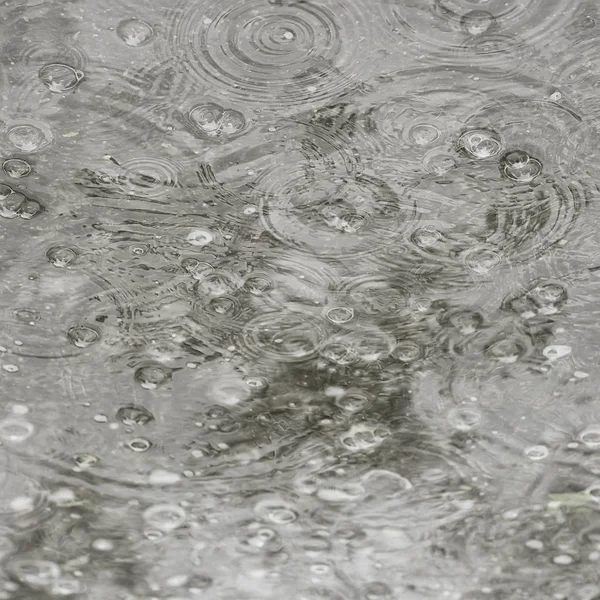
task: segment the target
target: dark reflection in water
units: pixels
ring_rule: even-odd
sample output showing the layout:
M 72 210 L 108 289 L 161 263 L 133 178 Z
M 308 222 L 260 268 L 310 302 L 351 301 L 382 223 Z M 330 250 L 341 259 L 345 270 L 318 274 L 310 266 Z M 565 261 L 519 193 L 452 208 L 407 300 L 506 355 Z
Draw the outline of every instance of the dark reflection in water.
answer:
M 300 600 L 481 599 L 598 600 L 600 593 L 596 564 L 600 559 L 600 441 L 598 307 L 600 257 L 597 234 L 600 37 L 598 7 L 583 0 L 349 0 L 179 0 L 172 5 L 108 0 L 43 0 L 0 7 L 0 176 L 0 242 L 0 374 L 4 399 L 0 422 L 0 598 L 261 599 L 290 595 Z

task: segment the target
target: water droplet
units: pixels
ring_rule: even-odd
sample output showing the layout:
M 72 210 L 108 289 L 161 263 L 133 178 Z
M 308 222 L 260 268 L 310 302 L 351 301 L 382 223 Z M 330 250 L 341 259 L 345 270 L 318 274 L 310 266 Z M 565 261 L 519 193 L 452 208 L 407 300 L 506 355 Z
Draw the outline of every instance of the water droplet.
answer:
M 207 310 L 218 315 L 230 315 L 234 313 L 237 307 L 237 303 L 235 299 L 231 297 L 222 295 L 224 296 L 221 296 L 210 299 L 206 307 Z
M 495 18 L 490 12 L 479 10 L 473 10 L 464 15 L 461 20 L 462 26 L 469 35 L 476 36 L 481 35 L 489 31 L 495 25 Z
M 408 341 L 398 342 L 392 354 L 393 357 L 402 362 L 407 363 L 413 362 L 419 359 L 422 354 L 422 349 L 418 343 Z
M 131 47 L 139 47 L 148 43 L 153 38 L 154 34 L 153 28 L 147 23 L 141 20 L 135 19 L 128 19 L 120 22 L 116 28 L 116 32 L 119 38 L 127 45 Z
M 48 259 L 55 267 L 62 268 L 66 267 L 72 264 L 76 261 L 78 255 L 76 251 L 68 247 L 62 246 L 56 246 L 51 248 L 47 251 L 46 256 Z
M 34 590 L 42 590 L 55 582 L 61 575 L 61 571 L 59 567 L 56 563 L 50 561 L 29 559 L 13 559 L 7 564 L 6 568 L 9 574 L 15 579 L 27 587 Z
M 471 248 L 463 253 L 461 258 L 464 265 L 473 272 L 483 275 L 488 273 L 500 264 L 501 258 L 500 254 L 488 248 Z
M 530 157 L 527 152 L 519 150 L 515 150 L 507 153 L 502 159 L 504 166 L 516 169 L 522 169 L 529 163 Z
M 244 381 L 249 388 L 255 391 L 259 392 L 263 391 L 267 389 L 269 384 L 267 379 L 265 377 L 257 376 L 244 376 Z
M 23 419 L 12 418 L 8 418 L 0 421 L 0 439 L 5 442 L 19 443 L 24 441 L 33 435 L 35 428 L 33 424 Z
M 74 456 L 73 459 L 77 466 L 81 470 L 85 470 L 99 463 L 101 459 L 96 456 L 88 453 L 82 453 Z
M 19 215 L 22 219 L 29 220 L 33 218 L 42 212 L 43 208 L 41 204 L 37 201 L 29 198 L 25 198 L 25 200 L 21 206 L 19 211 Z
M 7 139 L 12 145 L 16 149 L 24 153 L 32 153 L 46 146 L 51 140 L 50 134 L 45 132 L 33 124 L 19 124 L 9 128 L 6 134 Z
M 545 303 L 555 304 L 566 301 L 568 293 L 565 285 L 561 283 L 548 282 L 546 283 L 542 283 L 536 286 L 532 292 L 540 300 Z
M 193 231 L 188 234 L 187 239 L 188 243 L 195 246 L 205 246 L 211 243 L 214 239 L 213 234 L 208 231 L 199 229 Z
M 24 160 L 16 158 L 12 158 L 4 161 L 2 167 L 5 173 L 10 177 L 16 179 L 27 177 L 31 172 L 31 166 Z
M 481 416 L 480 412 L 474 409 L 458 407 L 450 411 L 448 417 L 448 421 L 451 426 L 461 431 L 468 431 L 476 427 L 481 420 Z
M 549 450 L 546 446 L 540 445 L 532 446 L 525 449 L 525 455 L 531 460 L 536 461 L 545 459 L 549 454 Z
M 383 425 L 364 423 L 354 424 L 348 431 L 342 433 L 339 438 L 342 445 L 347 449 L 353 452 L 367 451 L 374 448 L 382 443 L 390 434 L 389 429 Z
M 293 506 L 276 497 L 271 498 L 267 498 L 260 501 L 255 505 L 254 510 L 258 517 L 275 524 L 282 525 L 288 524 L 297 520 L 298 515 Z
M 341 409 L 351 413 L 359 412 L 365 409 L 372 404 L 372 402 L 369 396 L 359 390 L 350 390 L 337 398 L 336 397 L 335 404 Z
M 422 248 L 427 248 L 433 246 L 439 242 L 442 238 L 442 234 L 432 226 L 426 226 L 415 231 L 412 236 L 413 242 Z
M 542 173 L 543 167 L 540 161 L 534 158 L 530 157 L 527 163 L 521 166 L 511 166 L 504 163 L 503 170 L 504 174 L 510 179 L 522 183 L 527 183 L 532 181 Z
M 441 132 L 434 125 L 424 124 L 417 124 L 411 128 L 408 134 L 410 141 L 419 146 L 424 146 L 432 144 L 440 138 Z
M 246 121 L 244 115 L 240 112 L 234 109 L 225 109 L 219 105 L 212 102 L 192 108 L 188 116 L 189 121 L 196 132 L 203 136 L 213 138 L 224 136 L 231 136 L 236 134 L 243 130 L 246 126 Z
M 493 131 L 482 129 L 476 129 L 464 133 L 460 138 L 458 144 L 467 156 L 480 160 L 488 159 L 497 155 L 502 151 L 502 145 L 499 136 Z
M 221 133 L 231 136 L 237 134 L 245 128 L 246 124 L 245 117 L 241 112 L 231 109 L 225 109 L 221 118 L 221 124 L 220 129 Z
M 187 516 L 185 510 L 180 506 L 173 504 L 158 504 L 150 507 L 144 511 L 143 516 L 144 521 L 151 527 L 163 532 L 170 532 L 180 527 L 185 523 Z
M 350 322 L 354 317 L 354 309 L 345 307 L 334 307 L 327 310 L 326 314 L 326 318 L 330 321 L 335 324 L 344 324 Z
M 75 69 L 71 66 L 59 63 L 52 63 L 41 68 L 39 72 L 39 77 L 42 82 L 51 92 L 58 93 L 62 93 L 76 88 L 84 77 L 84 73 Z
M 243 285 L 243 289 L 248 292 L 256 296 L 260 296 L 270 291 L 273 287 L 273 282 L 268 277 L 260 275 L 252 275 L 246 279 Z
M 78 348 L 87 348 L 100 340 L 100 333 L 98 329 L 92 326 L 85 325 L 69 328 L 67 335 L 70 342 Z
M 137 425 L 146 425 L 154 420 L 153 414 L 143 406 L 130 404 L 130 405 L 123 406 L 118 409 L 116 414 L 116 418 L 123 423 L 130 426 Z
M 580 433 L 579 438 L 586 446 L 593 449 L 600 448 L 600 426 L 598 425 L 588 426 L 583 432 Z
M 551 361 L 554 361 L 564 357 L 570 355 L 572 351 L 572 347 L 565 345 L 550 345 L 545 347 L 543 351 L 543 355 Z
M 135 438 L 128 441 L 127 445 L 132 451 L 137 452 L 145 452 L 150 449 L 152 445 L 150 441 L 144 438 Z
M 169 381 L 171 378 L 171 371 L 167 367 L 156 365 L 149 365 L 137 369 L 134 376 L 137 382 L 144 388 L 150 390 L 155 389 Z

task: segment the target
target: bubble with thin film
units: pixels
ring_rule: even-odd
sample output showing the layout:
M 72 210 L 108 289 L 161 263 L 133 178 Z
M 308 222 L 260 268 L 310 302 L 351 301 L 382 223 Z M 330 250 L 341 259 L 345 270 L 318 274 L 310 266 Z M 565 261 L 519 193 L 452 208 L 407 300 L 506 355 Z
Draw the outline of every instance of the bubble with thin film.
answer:
M 146 408 L 140 405 L 129 404 L 129 405 L 122 406 L 117 410 L 116 419 L 129 426 L 138 425 L 146 425 L 154 420 L 154 415 Z
M 116 30 L 117 36 L 128 46 L 136 48 L 147 44 L 154 38 L 154 31 L 151 25 L 144 21 L 134 18 L 119 21 Z
M 200 105 L 192 108 L 188 115 L 188 121 L 193 132 L 200 137 L 211 139 L 228 139 L 241 133 L 247 128 L 247 122 L 242 112 L 232 108 L 226 108 L 214 103 L 210 103 L 205 105 Z
M 479 275 L 483 275 L 487 274 L 497 267 L 502 261 L 501 255 L 496 251 L 490 248 L 482 247 L 475 247 L 467 250 L 461 255 L 461 259 L 464 265 L 471 271 Z
M 475 129 L 464 133 L 459 139 L 458 146 L 466 156 L 478 160 L 486 160 L 499 155 L 502 150 L 502 143 L 498 134 L 494 131 L 482 129 Z
M 354 309 L 347 307 L 335 307 L 329 308 L 326 312 L 326 318 L 334 324 L 339 325 L 348 323 L 354 319 Z
M 448 421 L 451 426 L 460 431 L 469 431 L 476 427 L 481 422 L 481 413 L 475 409 L 458 407 L 458 408 L 452 410 L 448 415 Z
M 131 450 L 138 453 L 145 452 L 149 450 L 152 446 L 152 443 L 148 440 L 144 438 L 135 438 L 126 442 L 126 446 Z
M 180 527 L 186 522 L 187 518 L 186 512 L 180 505 L 164 503 L 151 506 L 144 511 L 143 518 L 146 524 L 150 527 L 165 533 L 170 532 Z
M 579 438 L 587 447 L 591 449 L 595 449 L 600 448 L 600 425 L 590 425 L 584 430 L 579 434 Z
M 382 424 L 362 423 L 351 425 L 350 429 L 340 434 L 339 439 L 343 447 L 352 452 L 357 452 L 368 451 L 373 449 L 380 445 L 389 437 L 391 433 L 388 427 Z
M 70 342 L 75 346 L 79 348 L 86 348 L 94 344 L 100 340 L 100 330 L 94 326 L 88 325 L 79 325 L 81 326 L 76 326 L 69 329 L 67 335 Z
M 39 79 L 51 92 L 58 93 L 62 93 L 73 90 L 80 84 L 84 77 L 83 71 L 78 70 L 68 65 L 57 63 L 52 63 L 41 68 L 39 72 Z
M 525 453 L 526 457 L 533 461 L 537 461 L 545 459 L 549 456 L 549 450 L 547 446 L 541 445 L 537 445 L 535 446 L 531 446 L 525 449 Z
M 9 146 L 23 154 L 30 154 L 42 150 L 54 142 L 54 135 L 49 126 L 41 122 L 30 120 L 22 120 L 9 124 L 2 135 Z
M 139 385 L 145 389 L 154 390 L 170 381 L 171 377 L 171 370 L 163 365 L 147 365 L 136 369 L 134 376 Z
M 4 161 L 2 167 L 4 172 L 10 177 L 14 179 L 20 179 L 26 177 L 31 173 L 32 169 L 30 164 L 26 161 L 22 159 L 15 158 L 11 158 Z
M 396 344 L 391 356 L 403 363 L 411 363 L 416 361 L 422 357 L 423 353 L 423 349 L 418 343 L 410 341 L 401 341 Z
M 78 252 L 72 248 L 65 246 L 54 246 L 46 252 L 46 256 L 50 263 L 59 268 L 64 268 L 73 264 L 74 264 L 78 256 Z
M 335 404 L 341 409 L 349 413 L 355 413 L 363 411 L 373 404 L 372 398 L 366 393 L 359 390 L 348 390 L 335 399 Z
M 277 525 L 285 525 L 293 522 L 298 519 L 298 513 L 294 506 L 277 497 L 264 498 L 255 504 L 254 511 L 259 518 Z
M 31 437 L 35 431 L 35 426 L 30 422 L 22 418 L 8 417 L 0 422 L 0 439 L 6 443 L 20 443 Z

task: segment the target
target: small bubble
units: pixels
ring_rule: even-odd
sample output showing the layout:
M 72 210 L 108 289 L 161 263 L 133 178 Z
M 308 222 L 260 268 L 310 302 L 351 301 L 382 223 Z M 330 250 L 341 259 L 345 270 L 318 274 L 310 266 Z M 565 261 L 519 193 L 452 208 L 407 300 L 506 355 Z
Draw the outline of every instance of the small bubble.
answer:
M 127 45 L 131 47 L 139 47 L 148 43 L 154 37 L 154 30 L 149 24 L 144 21 L 136 19 L 128 19 L 122 21 L 117 25 L 116 32 L 118 37 Z
M 134 376 L 136 381 L 145 389 L 153 390 L 171 380 L 171 370 L 163 366 L 153 365 L 149 365 L 137 369 Z
M 29 220 L 33 218 L 39 214 L 44 210 L 41 204 L 36 200 L 26 198 L 19 211 L 19 215 L 22 219 Z
M 4 161 L 2 167 L 5 173 L 10 177 L 16 179 L 27 177 L 31 172 L 31 166 L 24 160 L 15 158 L 11 158 Z
M 77 252 L 69 247 L 61 246 L 54 246 L 47 251 L 46 256 L 53 265 L 58 268 L 63 268 L 71 265 L 77 260 Z
M 99 538 L 92 542 L 92 546 L 95 550 L 103 552 L 111 552 L 114 548 L 114 544 L 111 540 Z
M 79 348 L 86 348 L 97 342 L 100 338 L 100 334 L 99 330 L 92 326 L 84 325 L 69 328 L 67 333 L 67 337 L 72 344 Z
M 0 439 L 5 442 L 19 443 L 24 441 L 33 435 L 35 428 L 33 424 L 23 419 L 9 418 L 0 421 Z
M 246 125 L 245 117 L 241 112 L 232 109 L 228 109 L 223 112 L 221 119 L 220 131 L 224 134 L 230 136 L 236 134 L 244 129 Z
M 545 459 L 549 454 L 549 450 L 546 446 L 540 445 L 532 446 L 525 449 L 525 454 L 530 460 L 537 461 Z
M 554 556 L 553 561 L 554 563 L 560 565 L 569 565 L 574 562 L 572 561 L 574 560 L 572 556 L 565 554 L 562 555 Z
M 36 322 L 40 319 L 40 315 L 36 311 L 29 309 L 18 309 L 14 311 L 14 315 L 18 320 L 28 324 L 32 324 Z
M 508 153 L 504 156 L 502 160 L 504 165 L 511 168 L 517 169 L 521 169 L 525 167 L 530 161 L 530 157 L 527 152 L 519 150 L 515 150 Z
M 246 279 L 243 285 L 243 289 L 248 292 L 256 296 L 261 296 L 264 294 L 269 292 L 273 287 L 273 282 L 268 277 L 259 275 L 253 275 Z
M 473 10 L 464 15 L 461 20 L 461 24 L 467 33 L 472 36 L 479 36 L 489 31 L 495 24 L 496 19 L 492 14 L 481 10 Z
M 20 559 L 16 558 L 8 562 L 6 569 L 11 576 L 26 587 L 35 590 L 43 590 L 57 581 L 61 575 L 60 567 L 55 563 L 50 561 L 29 559 Z
M 2 367 L 4 370 L 10 373 L 15 373 L 19 371 L 19 369 L 17 365 L 11 364 L 6 364 L 2 365 Z
M 326 314 L 326 318 L 330 321 L 335 324 L 344 324 L 350 322 L 354 317 L 354 309 L 345 307 L 334 307 L 327 310 Z
M 477 426 L 481 420 L 481 414 L 474 409 L 460 408 L 461 407 L 451 410 L 448 416 L 448 423 L 455 428 L 461 431 L 469 431 Z
M 549 345 L 544 348 L 543 354 L 547 359 L 551 361 L 555 361 L 567 356 L 572 353 L 572 347 L 565 345 Z
M 427 248 L 433 246 L 439 242 L 442 238 L 442 234 L 432 226 L 426 226 L 415 231 L 412 236 L 413 241 L 419 246 L 423 248 Z
M 143 516 L 144 521 L 151 527 L 162 532 L 170 532 L 182 526 L 187 517 L 185 510 L 180 506 L 173 504 L 158 504 L 150 507 L 144 511 Z
M 370 398 L 365 394 L 360 391 L 354 390 L 356 391 L 350 390 L 335 400 L 335 404 L 340 408 L 350 413 L 354 413 L 359 412 L 370 406 L 371 402 Z
M 208 231 L 204 230 L 194 230 L 188 234 L 187 239 L 188 243 L 195 246 L 205 246 L 211 243 L 214 239 L 213 234 Z
M 100 462 L 100 458 L 94 455 L 87 453 L 82 453 L 74 456 L 73 459 L 77 466 L 81 470 L 85 470 L 90 468 Z
M 472 248 L 463 253 L 462 258 L 463 263 L 467 268 L 476 273 L 482 275 L 489 273 L 501 263 L 501 255 L 491 249 L 483 248 Z
M 143 406 L 130 404 L 130 405 L 123 406 L 118 409 L 116 415 L 116 419 L 129 426 L 138 425 L 146 425 L 154 420 L 153 414 Z
M 458 144 L 467 156 L 480 160 L 488 159 L 497 155 L 502 151 L 502 145 L 499 136 L 493 131 L 482 129 L 467 131 L 460 138 Z
M 279 525 L 283 525 L 291 523 L 297 520 L 298 515 L 292 506 L 287 504 L 280 499 L 275 497 L 271 498 L 268 498 L 258 502 L 254 508 L 255 513 L 261 518 L 263 519 Z
M 596 425 L 590 426 L 580 433 L 579 438 L 586 446 L 593 449 L 600 448 L 600 426 Z
M 42 67 L 39 72 L 39 77 L 42 82 L 51 92 L 60 93 L 71 90 L 77 87 L 84 77 L 84 73 L 64 64 L 58 63 L 54 63 Z
M 424 146 L 432 144 L 440 138 L 441 132 L 435 126 L 428 124 L 418 124 L 411 128 L 408 134 L 410 141 L 419 146 Z
M 264 377 L 260 376 L 245 376 L 244 381 L 249 388 L 255 391 L 260 392 L 265 390 L 268 388 L 269 384 L 268 380 Z
M 152 445 L 151 442 L 144 438 L 135 438 L 128 441 L 127 445 L 132 451 L 137 452 L 145 452 L 150 449 Z
M 406 341 L 398 343 L 391 356 L 404 363 L 411 363 L 422 357 L 422 350 L 420 345 L 414 342 Z
M 149 484 L 159 486 L 168 485 L 172 485 L 180 481 L 180 475 L 177 473 L 160 469 L 156 469 L 150 473 L 148 480 Z
M 534 539 L 529 539 L 525 544 L 525 546 L 529 548 L 534 550 L 541 551 L 544 549 L 544 545 L 541 541 Z
M 504 165 L 503 170 L 504 174 L 510 179 L 522 183 L 528 183 L 532 181 L 542 173 L 543 167 L 540 161 L 530 157 L 528 163 L 520 167 Z
M 9 128 L 6 134 L 8 141 L 18 150 L 24 153 L 31 153 L 36 151 L 47 145 L 51 140 L 50 134 L 47 134 L 39 128 L 32 124 L 19 124 Z

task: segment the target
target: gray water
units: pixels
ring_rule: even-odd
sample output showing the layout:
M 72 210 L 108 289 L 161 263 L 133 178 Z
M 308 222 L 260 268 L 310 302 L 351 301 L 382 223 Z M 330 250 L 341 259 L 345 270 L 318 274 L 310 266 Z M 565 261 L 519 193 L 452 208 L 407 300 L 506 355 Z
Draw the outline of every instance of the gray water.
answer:
M 599 391 L 600 195 L 600 9 L 593 0 L 176 0 L 20 0 L 0 4 L 0 224 L 2 256 L 0 286 L 0 600 L 66 597 L 88 599 L 341 600 L 599 600 L 600 596 L 600 424 Z

